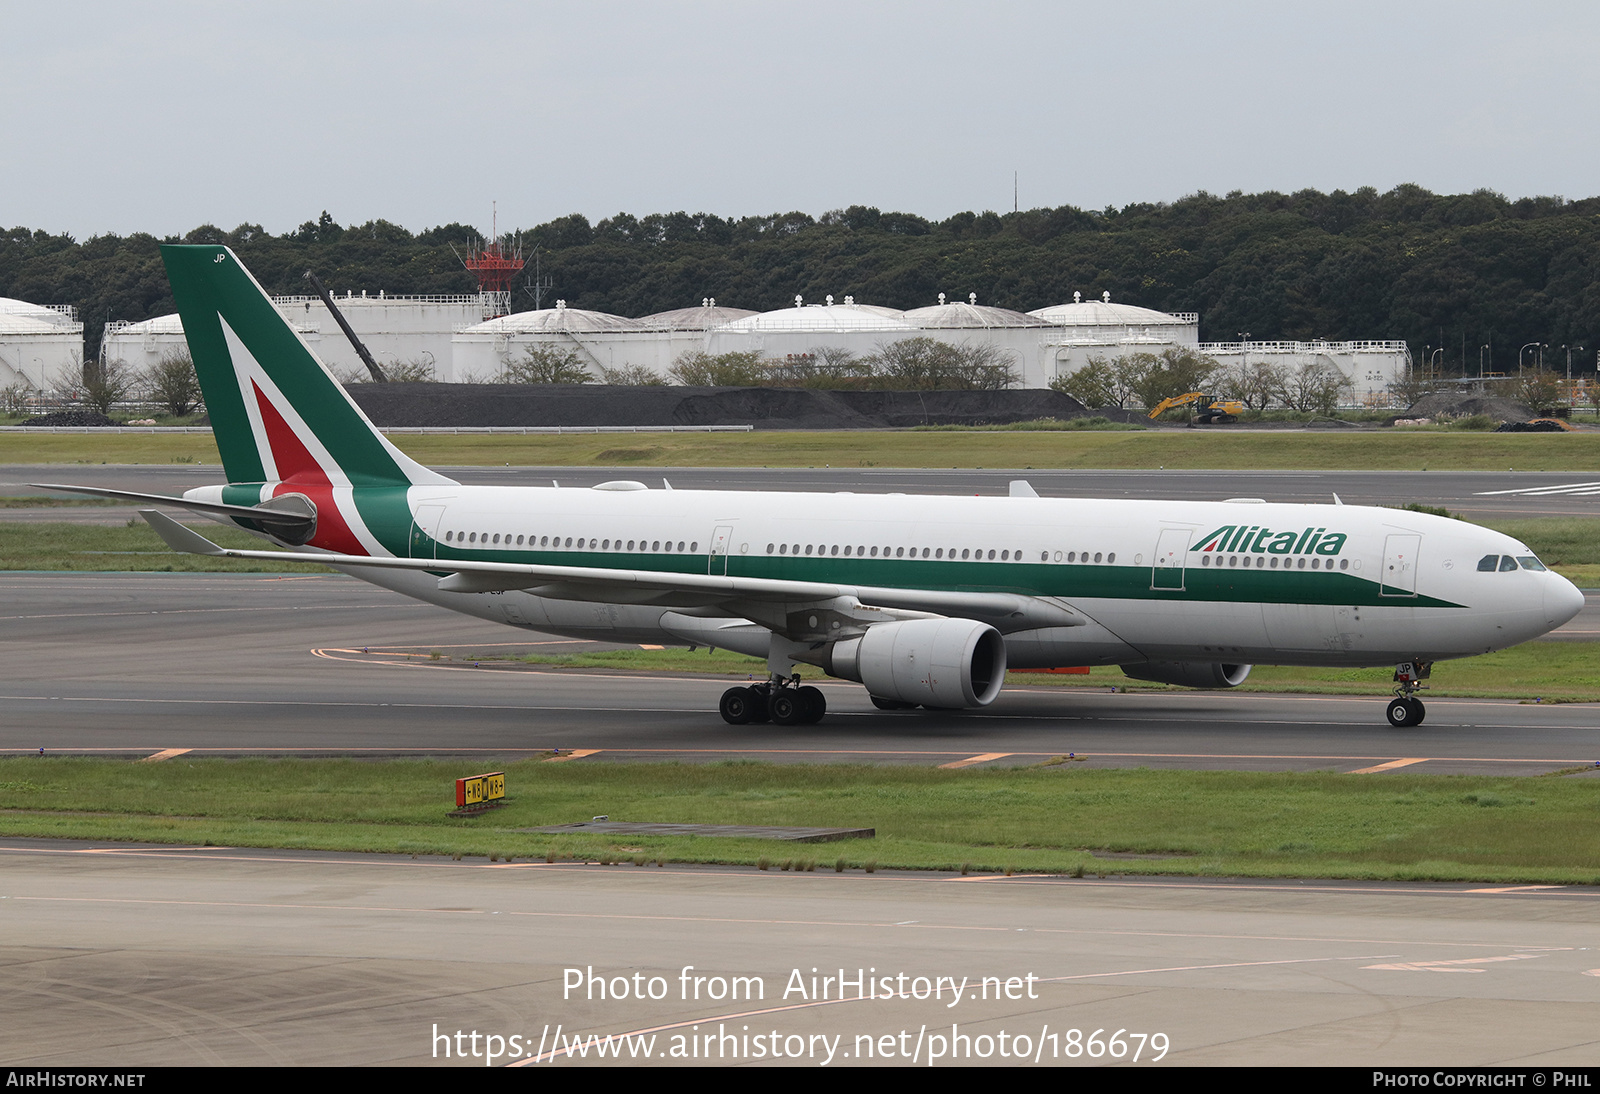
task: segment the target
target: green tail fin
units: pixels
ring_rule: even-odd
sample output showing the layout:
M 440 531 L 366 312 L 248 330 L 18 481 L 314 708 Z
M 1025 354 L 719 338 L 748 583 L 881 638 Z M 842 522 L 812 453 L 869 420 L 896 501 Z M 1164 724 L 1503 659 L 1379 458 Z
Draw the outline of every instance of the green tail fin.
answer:
M 229 248 L 218 245 L 163 245 L 161 250 L 228 479 L 237 483 L 266 482 L 324 483 L 333 486 L 392 486 L 451 482 L 410 459 L 379 434 L 359 408 L 272 303 L 267 294 Z

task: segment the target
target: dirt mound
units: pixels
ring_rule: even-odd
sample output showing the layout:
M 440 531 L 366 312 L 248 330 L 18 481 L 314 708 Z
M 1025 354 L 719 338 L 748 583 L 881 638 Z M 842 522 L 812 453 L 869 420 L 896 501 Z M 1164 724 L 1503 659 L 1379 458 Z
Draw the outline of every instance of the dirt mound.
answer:
M 1446 418 L 1459 418 L 1483 413 L 1496 422 L 1513 421 L 1525 421 L 1535 416 L 1533 411 L 1526 406 L 1509 399 L 1493 396 L 1464 393 L 1435 393 L 1423 397 L 1400 417 L 1437 419 Z
M 1071 419 L 1091 414 L 1076 399 L 1051 390 L 963 391 L 828 391 L 811 389 L 580 385 L 514 385 L 394 383 L 348 385 L 347 390 L 373 422 L 382 427 L 552 427 L 706 425 L 751 425 L 758 429 L 853 429 L 940 425 L 1004 424 L 1041 418 Z M 1093 412 L 1120 421 L 1136 417 L 1126 410 Z
M 62 427 L 105 427 L 114 426 L 118 424 L 110 418 L 98 412 L 85 410 L 61 410 L 33 417 L 19 424 L 25 426 Z

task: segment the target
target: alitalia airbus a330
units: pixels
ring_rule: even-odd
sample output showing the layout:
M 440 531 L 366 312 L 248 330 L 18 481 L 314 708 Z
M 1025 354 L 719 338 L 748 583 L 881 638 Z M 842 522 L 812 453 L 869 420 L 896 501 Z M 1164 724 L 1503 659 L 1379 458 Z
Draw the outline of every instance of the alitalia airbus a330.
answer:
M 1396 665 L 1392 725 L 1417 725 L 1425 714 L 1417 692 L 1435 660 L 1478 655 L 1526 641 L 1563 624 L 1582 608 L 1583 595 L 1518 541 L 1465 522 L 1404 511 L 1354 506 L 1041 498 L 1023 481 L 1006 498 L 655 490 L 629 480 L 583 489 L 465 486 L 416 464 L 378 433 L 227 247 L 164 245 L 163 255 L 229 481 L 171 498 L 102 490 L 85 491 L 173 505 L 249 530 L 285 550 L 226 550 L 154 509 L 140 511 L 173 549 L 215 556 L 313 561 L 444 608 L 519 627 L 582 638 L 724 648 L 766 658 L 770 680 L 724 692 L 719 712 L 730 724 L 815 722 L 825 711 L 820 690 L 798 685 L 797 662 L 861 684 L 883 709 L 983 707 L 996 700 L 1007 668 L 1118 665 L 1133 678 L 1214 689 L 1240 685 L 1254 663 L 1333 666 Z

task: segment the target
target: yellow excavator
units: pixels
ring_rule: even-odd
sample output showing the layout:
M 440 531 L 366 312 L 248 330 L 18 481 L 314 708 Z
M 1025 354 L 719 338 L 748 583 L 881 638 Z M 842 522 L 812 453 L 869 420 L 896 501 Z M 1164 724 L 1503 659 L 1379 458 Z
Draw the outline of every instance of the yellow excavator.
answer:
M 1149 416 L 1152 420 L 1172 408 L 1198 403 L 1196 414 L 1196 424 L 1206 425 L 1235 423 L 1246 408 L 1240 401 L 1221 399 L 1202 392 L 1192 392 L 1166 399 L 1150 411 Z

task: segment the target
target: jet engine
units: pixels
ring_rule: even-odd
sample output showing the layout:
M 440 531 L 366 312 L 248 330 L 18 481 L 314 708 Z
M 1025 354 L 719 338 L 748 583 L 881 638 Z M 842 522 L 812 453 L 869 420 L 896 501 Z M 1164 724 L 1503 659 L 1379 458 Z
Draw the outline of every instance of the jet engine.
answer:
M 995 627 L 970 619 L 942 618 L 879 624 L 868 628 L 862 636 L 833 644 L 823 668 L 834 676 L 863 683 L 873 696 L 933 708 L 985 707 L 995 699 L 1003 683 L 1006 669 L 1005 642 Z
M 1120 666 L 1123 673 L 1131 678 L 1195 688 L 1233 688 L 1243 683 L 1251 671 L 1252 665 L 1173 661 L 1157 661 Z

